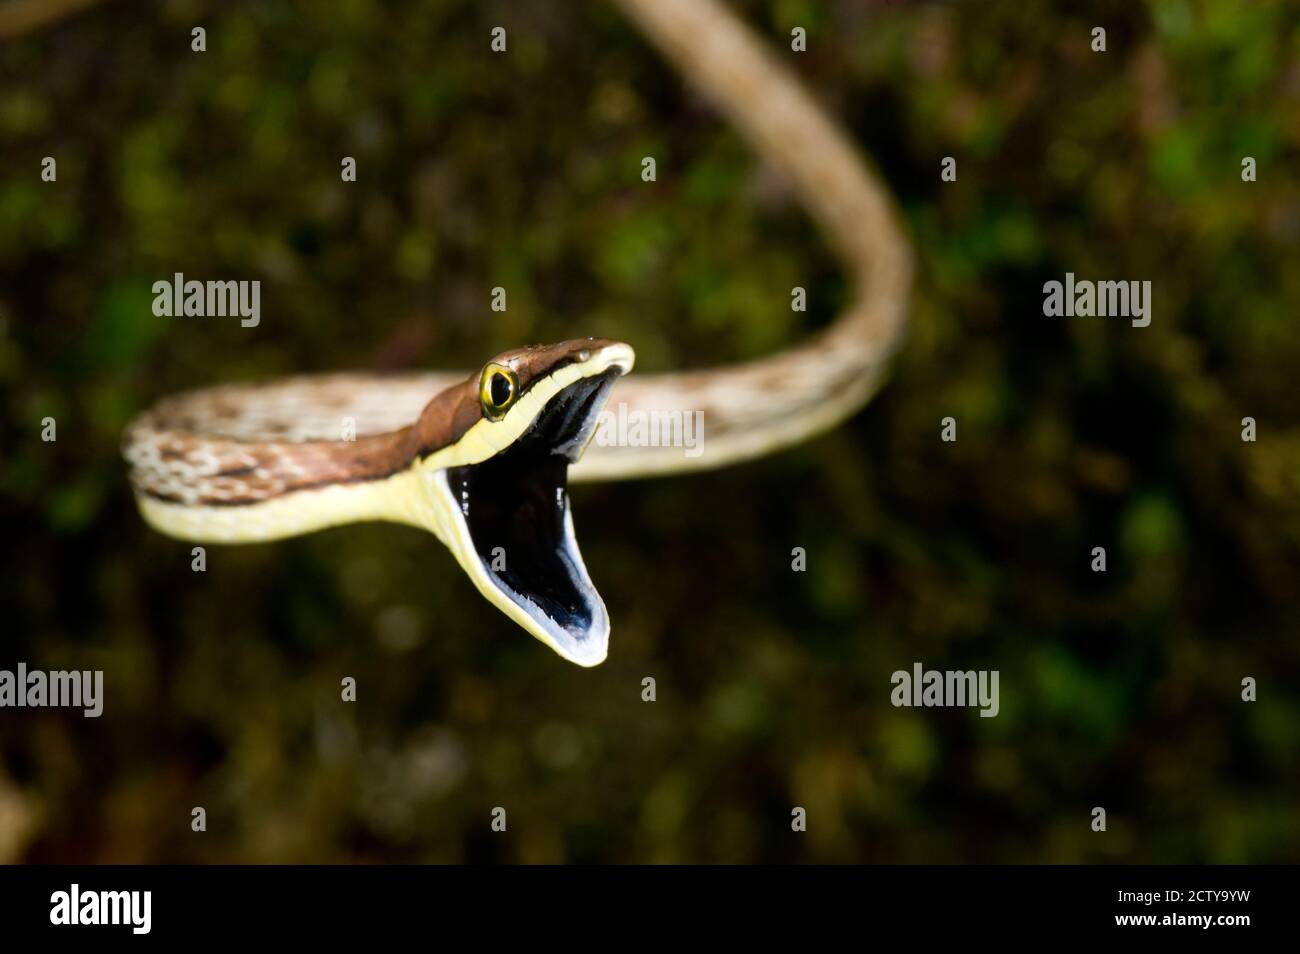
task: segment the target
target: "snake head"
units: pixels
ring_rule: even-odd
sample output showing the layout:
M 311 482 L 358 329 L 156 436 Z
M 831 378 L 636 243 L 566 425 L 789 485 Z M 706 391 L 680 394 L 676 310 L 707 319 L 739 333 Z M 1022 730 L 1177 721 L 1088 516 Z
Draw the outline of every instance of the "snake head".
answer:
M 605 605 L 590 579 L 577 545 L 567 489 L 568 465 L 578 460 L 593 436 L 614 380 L 631 369 L 635 355 L 628 344 L 604 339 L 583 339 L 504 352 L 487 363 L 480 373 L 426 409 L 419 426 L 425 446 L 444 444 L 421 458 L 438 533 L 484 597 L 567 660 L 585 666 L 595 666 L 606 658 L 610 625 Z

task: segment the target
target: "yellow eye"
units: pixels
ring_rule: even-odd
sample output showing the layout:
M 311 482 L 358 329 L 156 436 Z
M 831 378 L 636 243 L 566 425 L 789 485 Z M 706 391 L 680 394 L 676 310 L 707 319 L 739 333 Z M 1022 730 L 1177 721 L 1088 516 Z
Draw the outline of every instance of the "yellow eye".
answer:
M 518 396 L 518 377 L 512 369 L 498 364 L 489 364 L 484 368 L 480 381 L 480 400 L 485 416 L 490 420 L 500 420 Z

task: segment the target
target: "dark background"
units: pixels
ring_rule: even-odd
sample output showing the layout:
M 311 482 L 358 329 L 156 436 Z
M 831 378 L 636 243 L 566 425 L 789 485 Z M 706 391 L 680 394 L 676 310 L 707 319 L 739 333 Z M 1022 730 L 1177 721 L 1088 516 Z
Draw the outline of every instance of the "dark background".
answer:
M 586 560 L 614 618 L 609 661 L 592 671 L 566 664 L 484 601 L 435 538 L 408 527 L 361 525 L 268 545 L 209 549 L 206 575 L 190 572 L 190 545 L 150 531 L 135 512 L 118 446 L 123 426 L 160 396 L 185 387 L 346 368 L 473 368 L 501 348 L 592 334 L 632 342 L 641 372 L 706 366 L 777 351 L 832 317 L 847 292 L 835 264 L 787 188 L 612 7 L 588 2 L 112 2 L 0 42 L 0 599 L 0 667 L 105 669 L 106 712 L 0 709 L 0 861 L 588 861 L 1263 862 L 1300 860 L 1300 495 L 1300 268 L 1300 11 L 1284 2 L 910 4 L 760 0 L 736 4 L 860 142 L 896 194 L 920 260 L 909 339 L 882 394 L 847 425 L 802 447 L 716 474 L 575 488 L 575 515 Z M 912 665 L 1001 671 L 1001 714 L 892 708 L 890 674 Z M 151 285 L 179 270 L 189 277 L 262 280 L 262 323 L 153 317 Z M 1065 275 L 1154 282 L 1154 321 L 1045 319 L 1041 285 Z M 791 286 L 809 288 L 810 314 L 790 313 Z M 507 28 L 509 54 L 490 54 L 489 30 Z M 808 29 L 808 53 L 788 52 L 791 27 Z M 491 286 L 508 288 L 509 312 L 489 311 Z M 340 157 L 357 158 L 359 182 L 340 182 Z M 358 679 L 359 702 L 340 702 L 339 679 Z M 940 418 L 958 418 L 958 442 L 939 441 Z M 508 808 L 509 832 L 489 831 L 492 807 Z M 58 183 L 39 181 L 44 155 L 58 158 Z M 643 155 L 658 158 L 658 182 L 639 180 Z M 808 832 L 790 832 L 793 805 L 808 809 Z M 1107 547 L 1108 572 L 1089 571 L 1093 546 Z M 1259 680 L 1259 702 L 1239 700 L 1245 675 Z M 1108 832 L 1090 831 L 1092 806 L 1108 809 Z M 194 805 L 207 807 L 208 831 L 189 831 Z M 808 572 L 790 572 L 793 546 L 807 548 Z M 193 26 L 207 28 L 207 53 L 190 52 Z M 1096 25 L 1108 28 L 1108 52 L 1088 49 Z M 39 440 L 44 416 L 58 420 L 57 444 Z M 946 155 L 958 158 L 958 182 L 939 181 Z M 1258 182 L 1240 181 L 1244 155 L 1258 160 Z M 657 678 L 658 702 L 640 701 L 644 676 Z M 1258 420 L 1258 442 L 1240 440 L 1244 416 Z

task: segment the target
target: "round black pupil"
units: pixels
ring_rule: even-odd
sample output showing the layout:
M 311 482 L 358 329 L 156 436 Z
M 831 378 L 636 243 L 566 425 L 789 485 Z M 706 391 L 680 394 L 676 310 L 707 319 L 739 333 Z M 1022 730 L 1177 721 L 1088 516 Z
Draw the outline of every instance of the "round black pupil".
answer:
M 498 373 L 494 375 L 491 380 L 489 389 L 491 400 L 494 406 L 500 406 L 505 404 L 509 400 L 511 392 L 511 385 L 509 379 L 504 375 Z

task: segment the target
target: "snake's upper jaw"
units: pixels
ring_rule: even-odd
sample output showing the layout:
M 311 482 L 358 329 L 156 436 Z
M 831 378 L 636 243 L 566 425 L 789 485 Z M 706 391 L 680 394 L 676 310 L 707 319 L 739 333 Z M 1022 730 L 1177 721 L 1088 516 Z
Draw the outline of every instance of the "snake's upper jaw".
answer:
M 454 505 L 451 548 L 482 593 L 518 623 L 566 659 L 583 666 L 595 666 L 606 658 L 610 625 L 605 605 L 594 587 L 577 546 L 567 490 L 567 466 L 578 459 L 593 435 L 611 386 L 627 365 L 613 363 L 564 387 L 548 401 L 525 432 L 507 448 L 483 462 L 445 470 L 446 491 Z

